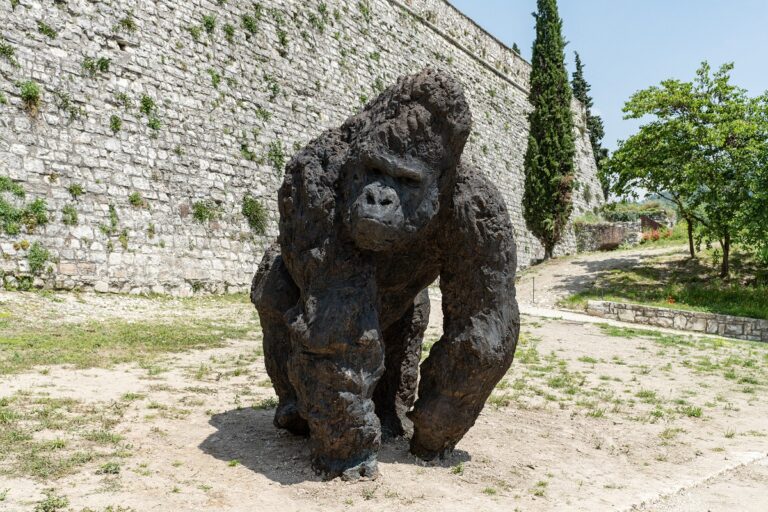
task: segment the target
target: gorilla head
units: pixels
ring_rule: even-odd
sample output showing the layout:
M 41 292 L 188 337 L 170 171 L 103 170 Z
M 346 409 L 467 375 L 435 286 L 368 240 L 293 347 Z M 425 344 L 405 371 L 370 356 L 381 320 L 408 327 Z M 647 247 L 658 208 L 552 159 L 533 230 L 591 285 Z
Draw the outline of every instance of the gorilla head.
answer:
M 364 250 L 385 251 L 409 243 L 428 225 L 440 209 L 440 202 L 448 199 L 456 179 L 456 170 L 471 127 L 471 114 L 462 90 L 455 81 L 427 69 L 425 75 L 434 74 L 437 80 L 402 80 L 381 95 L 362 112 L 345 123 L 344 128 L 350 136 L 350 151 L 342 172 L 344 208 L 344 223 L 356 245 Z

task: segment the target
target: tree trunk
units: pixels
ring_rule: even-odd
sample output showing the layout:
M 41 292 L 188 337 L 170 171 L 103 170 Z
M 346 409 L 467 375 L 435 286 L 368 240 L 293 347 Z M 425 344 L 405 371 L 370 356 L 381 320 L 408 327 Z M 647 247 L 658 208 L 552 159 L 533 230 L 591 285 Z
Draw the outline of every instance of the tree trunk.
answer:
M 544 261 L 546 261 L 553 258 L 553 247 L 550 247 L 545 245 L 545 250 Z
M 689 250 L 691 258 L 695 258 L 696 255 L 693 234 L 693 221 L 690 217 L 685 217 L 687 225 L 687 229 L 689 246 Z
M 728 278 L 730 271 L 730 254 L 731 242 L 730 235 L 727 231 L 724 238 L 721 242 L 723 253 L 720 276 L 723 278 Z

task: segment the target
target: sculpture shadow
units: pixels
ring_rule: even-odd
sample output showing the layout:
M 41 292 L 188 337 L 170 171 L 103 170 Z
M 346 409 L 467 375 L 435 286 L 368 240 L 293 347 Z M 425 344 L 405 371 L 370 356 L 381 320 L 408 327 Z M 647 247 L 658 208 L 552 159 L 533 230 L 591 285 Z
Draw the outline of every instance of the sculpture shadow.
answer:
M 211 416 L 209 423 L 218 430 L 206 438 L 199 446 L 203 452 L 219 460 L 228 462 L 235 461 L 252 471 L 263 475 L 273 481 L 281 484 L 288 485 L 309 481 L 323 481 L 322 477 L 315 474 L 310 465 L 310 443 L 307 437 L 295 436 L 274 426 L 272 422 L 274 410 L 264 410 L 251 408 L 235 409 Z M 443 460 L 426 463 L 409 453 L 409 440 L 401 437 L 385 441 L 379 453 L 379 462 L 386 463 L 412 464 L 424 466 L 448 467 L 471 460 L 470 454 L 462 450 L 456 450 Z

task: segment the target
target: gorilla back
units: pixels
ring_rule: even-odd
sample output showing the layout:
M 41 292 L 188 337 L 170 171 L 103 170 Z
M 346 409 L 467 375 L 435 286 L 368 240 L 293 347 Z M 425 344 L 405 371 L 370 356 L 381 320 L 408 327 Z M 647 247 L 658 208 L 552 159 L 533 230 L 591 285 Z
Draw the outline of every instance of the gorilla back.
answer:
M 448 453 L 473 425 L 492 390 L 511 365 L 520 328 L 514 285 L 516 261 L 512 227 L 501 195 L 478 171 L 461 163 L 461 155 L 471 128 L 471 114 L 461 87 L 452 77 L 428 69 L 401 79 L 337 129 L 328 130 L 291 159 L 279 194 L 280 228 L 278 243 L 267 251 L 253 282 L 251 297 L 259 313 L 263 330 L 266 366 L 279 399 L 274 425 L 311 438 L 313 468 L 328 477 L 356 478 L 377 476 L 376 457 L 383 436 L 403 436 L 408 417 L 413 424 L 410 451 L 426 460 Z M 443 299 L 444 333 L 419 369 L 422 342 L 429 316 L 429 299 L 425 288 L 439 277 Z

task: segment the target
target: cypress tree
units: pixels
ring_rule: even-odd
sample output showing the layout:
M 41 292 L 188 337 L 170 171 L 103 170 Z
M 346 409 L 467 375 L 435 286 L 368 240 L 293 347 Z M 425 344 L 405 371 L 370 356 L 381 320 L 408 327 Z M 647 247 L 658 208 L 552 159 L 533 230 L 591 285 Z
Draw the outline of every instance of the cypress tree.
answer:
M 517 43 L 513 43 L 512 50 L 515 54 L 520 55 L 521 55 L 521 53 Z
M 584 77 L 584 66 L 580 58 L 579 52 L 574 52 L 576 69 L 572 76 L 572 85 L 574 97 L 580 101 L 585 107 L 587 127 L 590 135 L 590 141 L 598 170 L 598 177 L 600 181 L 604 196 L 607 198 L 610 191 L 610 179 L 602 165 L 604 161 L 608 156 L 608 150 L 602 147 L 602 140 L 605 134 L 603 121 L 600 116 L 592 115 L 593 100 L 589 94 L 591 87 L 586 81 Z
M 538 12 L 534 13 L 536 21 L 536 39 L 533 46 L 532 67 L 529 98 L 534 110 L 529 114 L 530 130 L 524 163 L 525 175 L 525 187 L 523 201 L 523 212 L 527 227 L 542 244 L 545 250 L 545 259 L 551 258 L 555 246 L 561 238 L 572 211 L 572 193 L 574 185 L 575 163 L 575 147 L 573 137 L 573 121 L 571 107 L 572 93 L 564 61 L 565 42 L 562 33 L 562 22 L 558 13 L 556 0 L 538 0 Z

